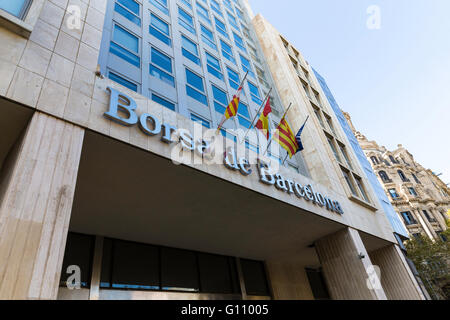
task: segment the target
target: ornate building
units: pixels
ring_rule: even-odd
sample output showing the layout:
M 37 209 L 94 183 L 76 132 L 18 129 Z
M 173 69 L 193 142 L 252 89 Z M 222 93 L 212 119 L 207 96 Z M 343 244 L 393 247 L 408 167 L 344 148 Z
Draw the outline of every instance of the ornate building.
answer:
M 441 233 L 447 229 L 446 220 L 450 218 L 448 214 L 450 207 L 450 191 L 446 184 L 435 174 L 430 170 L 425 168 L 415 161 L 413 155 L 400 144 L 396 150 L 390 151 L 383 146 L 379 146 L 375 141 L 370 141 L 362 134 L 356 130 L 348 113 L 344 113 L 354 134 L 365 153 L 384 188 L 393 206 L 401 218 L 411 236 L 417 237 L 421 234 L 427 236 L 432 239 L 442 238 Z

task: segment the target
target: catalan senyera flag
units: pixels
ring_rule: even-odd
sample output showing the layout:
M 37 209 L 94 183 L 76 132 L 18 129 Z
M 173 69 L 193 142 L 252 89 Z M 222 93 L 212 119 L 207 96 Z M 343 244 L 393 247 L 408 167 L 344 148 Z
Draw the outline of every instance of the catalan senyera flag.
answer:
M 272 110 L 270 103 L 270 96 L 269 96 L 266 103 L 265 107 L 255 127 L 260 130 L 265 134 L 267 139 L 269 140 L 270 135 L 269 128 L 269 119 L 268 117 Z
M 296 137 L 292 131 L 284 116 L 279 125 L 275 134 L 274 135 L 273 140 L 279 143 L 281 147 L 285 149 L 288 153 L 289 157 L 292 158 L 299 150 L 299 146 L 297 142 Z
M 225 122 L 229 119 L 236 116 L 238 112 L 239 104 L 240 100 L 240 96 L 243 89 L 241 85 L 238 89 L 237 93 L 233 96 L 233 98 L 226 109 L 224 116 L 217 130 L 217 132 L 219 132 Z

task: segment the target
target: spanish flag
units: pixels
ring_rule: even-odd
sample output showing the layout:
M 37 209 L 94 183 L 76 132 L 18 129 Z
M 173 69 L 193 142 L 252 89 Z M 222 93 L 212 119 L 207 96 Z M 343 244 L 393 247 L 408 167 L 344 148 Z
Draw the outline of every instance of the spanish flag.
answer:
M 238 112 L 239 104 L 240 100 L 240 96 L 243 88 L 240 86 L 237 92 L 233 97 L 226 110 L 223 118 L 217 130 L 218 134 L 220 130 L 225 122 L 229 119 L 236 116 Z
M 268 117 L 272 110 L 270 103 L 270 95 L 267 99 L 267 101 L 264 109 L 255 127 L 263 132 L 266 136 L 266 137 L 268 141 L 270 136 L 269 127 L 269 119 Z
M 287 151 L 290 158 L 291 158 L 298 152 L 300 148 L 296 140 L 296 136 L 293 133 L 289 125 L 284 116 L 279 125 L 275 134 L 274 135 L 273 140 L 279 143 L 281 147 L 282 147 Z

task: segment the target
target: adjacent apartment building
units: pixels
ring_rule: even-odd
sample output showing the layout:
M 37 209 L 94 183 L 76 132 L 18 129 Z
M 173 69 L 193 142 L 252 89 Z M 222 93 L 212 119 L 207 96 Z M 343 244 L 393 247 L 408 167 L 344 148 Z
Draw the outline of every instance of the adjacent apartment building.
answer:
M 448 215 L 450 208 L 450 191 L 446 184 L 434 173 L 430 170 L 425 168 L 414 160 L 413 155 L 405 148 L 400 144 L 396 150 L 391 151 L 373 141 L 369 141 L 364 135 L 357 131 L 352 123 L 350 115 L 346 112 L 345 115 L 351 127 L 374 170 L 377 174 L 378 178 L 397 213 L 406 227 L 411 237 L 417 237 L 421 235 L 433 239 L 438 239 L 442 238 L 442 232 L 448 229 L 446 222 L 450 218 Z
M 393 299 L 422 299 L 426 298 L 407 263 L 387 212 L 369 179 L 311 67 L 294 51 L 298 68 L 293 69 L 291 55 L 285 50 L 286 40 L 261 16 L 254 17 L 246 0 L 21 0 L 2 3 L 0 10 L 0 109 L 3 115 L 0 119 L 0 299 Z M 287 119 L 295 131 L 311 116 L 302 136 L 305 150 L 285 162 L 285 153 L 273 142 L 268 152 L 265 137 L 241 134 L 251 125 L 268 93 L 272 103 L 271 126 L 274 130 L 290 104 Z M 247 73 L 238 113 L 219 133 L 215 132 L 227 105 Z M 179 153 L 187 153 L 191 161 L 177 161 Z

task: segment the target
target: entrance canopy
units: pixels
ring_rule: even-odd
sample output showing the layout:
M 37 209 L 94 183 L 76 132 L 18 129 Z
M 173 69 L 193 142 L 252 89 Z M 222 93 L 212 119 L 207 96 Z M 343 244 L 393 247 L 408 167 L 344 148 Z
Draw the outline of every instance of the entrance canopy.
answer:
M 311 246 L 315 241 L 345 227 L 341 224 L 331 221 L 251 190 L 185 166 L 177 166 L 169 160 L 92 132 L 86 131 L 70 225 L 71 231 L 151 244 L 245 258 L 262 260 L 279 259 L 294 259 L 312 267 L 320 265 L 314 250 Z

